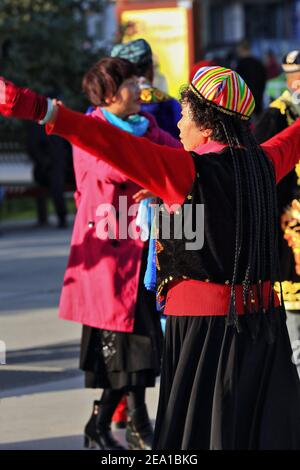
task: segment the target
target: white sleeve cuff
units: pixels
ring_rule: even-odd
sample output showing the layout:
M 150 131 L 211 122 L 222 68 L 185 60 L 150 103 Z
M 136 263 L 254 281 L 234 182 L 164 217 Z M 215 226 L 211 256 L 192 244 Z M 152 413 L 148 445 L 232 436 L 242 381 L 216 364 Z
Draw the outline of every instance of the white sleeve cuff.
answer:
M 47 123 L 51 118 L 54 107 L 53 104 L 52 99 L 48 98 L 47 99 L 47 103 L 48 105 L 46 114 L 44 118 L 38 122 L 41 125 L 43 125 Z

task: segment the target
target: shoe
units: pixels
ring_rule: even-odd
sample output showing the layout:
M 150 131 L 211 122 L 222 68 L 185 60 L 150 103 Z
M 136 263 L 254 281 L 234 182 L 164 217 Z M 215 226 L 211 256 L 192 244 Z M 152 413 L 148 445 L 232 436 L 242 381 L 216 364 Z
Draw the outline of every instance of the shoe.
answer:
M 85 437 L 84 438 L 84 447 L 90 449 L 95 448 L 97 447 L 95 439 L 96 429 L 96 424 L 98 413 L 99 413 L 100 401 L 94 401 L 92 414 L 88 422 L 85 427 L 84 432 Z
M 152 448 L 154 434 L 152 425 L 148 415 L 146 404 L 140 407 L 135 409 L 128 412 L 128 419 L 126 431 L 126 438 L 129 450 L 151 450 Z
M 115 405 L 104 405 L 99 401 L 94 401 L 93 410 L 92 414 L 88 422 L 85 427 L 84 434 L 84 447 L 88 449 L 92 449 L 99 448 L 102 450 L 126 450 L 112 435 L 110 426 L 111 420 L 112 415 L 115 409 Z
M 109 427 L 105 430 L 99 431 L 98 430 L 96 435 L 92 436 L 86 433 L 84 437 L 84 447 L 87 449 L 95 449 L 99 448 L 101 450 L 126 450 L 113 436 Z

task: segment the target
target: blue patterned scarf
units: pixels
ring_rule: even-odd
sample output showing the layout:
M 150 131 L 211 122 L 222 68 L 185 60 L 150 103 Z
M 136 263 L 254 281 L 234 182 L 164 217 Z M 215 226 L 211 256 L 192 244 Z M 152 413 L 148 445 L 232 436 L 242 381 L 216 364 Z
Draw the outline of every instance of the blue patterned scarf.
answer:
M 125 119 L 122 119 L 106 110 L 105 108 L 101 108 L 102 113 L 108 122 L 117 127 L 135 136 L 140 137 L 144 136 L 147 131 L 149 127 L 149 120 L 144 116 L 138 114 L 132 115 Z

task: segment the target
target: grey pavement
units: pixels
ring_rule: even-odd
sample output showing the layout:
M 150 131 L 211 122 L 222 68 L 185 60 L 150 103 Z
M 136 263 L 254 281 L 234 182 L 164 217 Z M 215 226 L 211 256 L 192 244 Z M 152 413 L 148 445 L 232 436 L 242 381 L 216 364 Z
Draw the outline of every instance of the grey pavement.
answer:
M 83 428 L 91 413 L 92 401 L 100 397 L 100 390 L 84 389 L 83 375 L 78 366 L 81 325 L 61 320 L 57 316 L 57 308 L 64 271 L 68 257 L 71 229 L 59 230 L 53 227 L 37 229 L 32 221 L 15 224 L 1 224 L 0 251 L 0 341 L 4 341 L 6 348 L 6 364 L 0 365 L 0 450 L 81 450 L 83 441 Z M 158 387 L 147 390 L 147 401 L 150 417 L 154 420 L 157 405 Z M 118 429 L 116 433 L 121 442 L 125 445 L 124 431 Z M 0 346 L 0 359 L 4 357 Z

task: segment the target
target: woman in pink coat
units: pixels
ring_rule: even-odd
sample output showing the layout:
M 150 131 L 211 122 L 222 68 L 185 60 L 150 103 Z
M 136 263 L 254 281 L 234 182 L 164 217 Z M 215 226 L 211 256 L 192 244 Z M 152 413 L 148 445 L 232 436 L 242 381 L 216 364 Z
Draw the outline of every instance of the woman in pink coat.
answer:
M 85 372 L 87 387 L 104 389 L 101 400 L 94 402 L 92 415 L 85 428 L 85 443 L 89 448 L 96 444 L 103 449 L 121 448 L 110 432 L 111 418 L 122 396 L 128 392 L 127 402 L 129 418 L 126 435 L 130 448 L 152 448 L 152 430 L 145 404 L 145 388 L 155 386 L 155 377 L 160 374 L 161 336 L 159 315 L 156 311 L 154 294 L 147 291 L 143 284 L 148 247 L 138 237 L 121 239 L 119 229 L 131 227 L 135 233 L 136 210 L 127 218 L 128 208 L 135 203 L 134 197 L 142 188 L 109 165 L 93 158 L 81 149 L 73 147 L 73 156 L 77 190 L 75 195 L 77 210 L 68 265 L 66 270 L 58 315 L 62 318 L 83 324 L 80 365 Z M 178 142 L 159 128 L 152 116 L 139 114 L 139 89 L 134 66 L 125 59 L 109 58 L 100 61 L 92 67 L 84 77 L 83 88 L 94 108 L 91 114 L 95 120 L 105 120 L 135 135 L 145 136 L 155 142 L 178 147 Z M 108 218 L 106 210 L 110 204 L 114 207 Z M 107 220 L 109 236 L 105 232 Z

